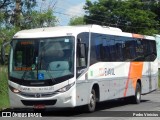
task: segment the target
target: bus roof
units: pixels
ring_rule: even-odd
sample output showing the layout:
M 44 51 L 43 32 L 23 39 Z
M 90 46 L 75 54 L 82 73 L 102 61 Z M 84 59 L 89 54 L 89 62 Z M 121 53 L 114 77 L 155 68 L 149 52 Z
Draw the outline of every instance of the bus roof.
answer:
M 78 26 L 62 26 L 50 27 L 40 28 L 25 30 L 20 31 L 16 33 L 13 37 L 14 38 L 43 38 L 50 37 L 67 36 L 73 36 L 78 34 L 82 32 L 90 32 L 106 34 L 120 36 L 132 37 L 139 38 L 144 38 L 148 39 L 155 40 L 155 38 L 156 37 L 143 35 L 130 33 L 124 32 L 122 32 L 122 30 L 118 28 L 106 26 L 94 25 L 80 25 Z

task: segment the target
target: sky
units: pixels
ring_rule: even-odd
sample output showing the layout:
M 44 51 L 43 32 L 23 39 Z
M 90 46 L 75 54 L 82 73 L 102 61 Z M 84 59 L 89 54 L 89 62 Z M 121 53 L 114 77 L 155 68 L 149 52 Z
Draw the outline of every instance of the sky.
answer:
M 54 13 L 54 14 L 57 18 L 58 20 L 57 25 L 62 26 L 68 25 L 68 24 L 70 20 L 70 18 L 77 16 L 83 16 L 85 13 L 84 9 L 83 11 L 83 7 L 85 4 L 86 0 L 37 0 L 39 5 L 38 4 L 40 10 L 41 9 L 47 9 L 49 7 L 53 9 Z M 92 2 L 96 1 L 98 0 L 89 0 Z

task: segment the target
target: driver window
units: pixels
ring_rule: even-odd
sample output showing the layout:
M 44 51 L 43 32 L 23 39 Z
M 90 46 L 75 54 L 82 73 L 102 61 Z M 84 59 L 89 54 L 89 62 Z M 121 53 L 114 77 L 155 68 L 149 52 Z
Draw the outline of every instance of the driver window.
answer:
M 87 32 L 83 32 L 85 33 L 80 33 L 77 37 L 77 52 L 76 61 L 77 73 L 77 77 L 81 75 L 84 69 L 87 67 L 88 63 L 88 55 L 89 41 L 89 33 Z

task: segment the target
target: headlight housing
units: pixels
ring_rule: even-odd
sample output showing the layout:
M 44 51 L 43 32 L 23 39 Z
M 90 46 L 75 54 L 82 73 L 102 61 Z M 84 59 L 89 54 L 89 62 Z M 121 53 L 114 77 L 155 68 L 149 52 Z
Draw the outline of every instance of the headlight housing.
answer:
M 55 92 L 65 92 L 69 90 L 75 83 L 74 81 L 73 83 L 69 84 L 66 86 L 62 88 L 61 88 Z
M 15 93 L 17 94 L 21 92 L 21 91 L 9 85 L 10 90 Z

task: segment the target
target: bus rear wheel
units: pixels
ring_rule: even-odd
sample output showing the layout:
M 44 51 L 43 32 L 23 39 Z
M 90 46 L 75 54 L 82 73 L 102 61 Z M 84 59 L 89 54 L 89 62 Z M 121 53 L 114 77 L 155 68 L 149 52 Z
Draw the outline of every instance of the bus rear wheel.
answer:
M 137 82 L 135 94 L 133 101 L 135 104 L 139 104 L 141 101 L 141 87 L 139 82 Z

